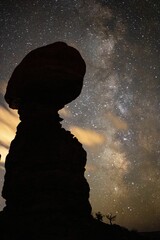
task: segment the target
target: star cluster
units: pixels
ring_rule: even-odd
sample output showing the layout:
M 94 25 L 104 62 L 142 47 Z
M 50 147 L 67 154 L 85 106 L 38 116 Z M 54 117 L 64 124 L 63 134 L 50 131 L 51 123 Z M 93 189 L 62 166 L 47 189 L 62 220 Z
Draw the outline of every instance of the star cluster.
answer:
M 8 0 L 0 3 L 1 14 L 0 19 L 0 53 L 1 57 L 0 66 L 1 70 L 0 83 L 0 120 L 1 124 L 0 131 L 0 148 L 2 159 L 0 167 L 1 185 L 3 185 L 3 178 L 4 172 L 3 163 L 9 147 L 9 143 L 13 139 L 18 119 L 16 113 L 9 110 L 6 105 L 3 98 L 8 79 L 15 67 L 30 50 L 56 41 L 64 41 L 80 51 L 87 64 L 87 71 L 81 96 L 61 110 L 61 115 L 64 119 L 63 126 L 71 131 L 82 143 L 88 154 L 88 159 L 86 169 L 86 177 L 90 185 L 90 199 L 94 213 L 100 211 L 104 214 L 111 212 L 117 215 L 116 222 L 121 225 L 140 230 L 159 230 L 160 226 L 160 131 L 159 123 L 160 119 L 160 73 L 159 69 L 160 55 L 160 4 L 158 0 L 127 0 L 121 1 L 105 0 L 54 0 L 44 1 L 40 0 L 30 1 Z M 1 198 L 1 209 L 5 202 Z

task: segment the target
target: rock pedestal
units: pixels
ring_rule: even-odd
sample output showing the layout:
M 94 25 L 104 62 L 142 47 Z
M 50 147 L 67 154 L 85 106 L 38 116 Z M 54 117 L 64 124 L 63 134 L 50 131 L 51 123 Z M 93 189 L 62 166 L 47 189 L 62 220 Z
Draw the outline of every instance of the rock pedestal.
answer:
M 88 226 L 91 219 L 91 207 L 89 201 L 89 186 L 84 176 L 86 160 L 86 153 L 82 146 L 74 136 L 69 131 L 65 131 L 61 126 L 58 112 L 64 105 L 73 100 L 80 94 L 83 83 L 83 79 L 85 72 L 85 63 L 78 51 L 64 43 L 56 43 L 34 50 L 26 56 L 14 71 L 8 84 L 5 98 L 10 107 L 18 110 L 21 121 L 17 128 L 16 138 L 12 141 L 5 165 L 6 171 L 4 184 L 2 195 L 6 200 L 6 206 L 1 214 L 1 219 L 3 219 L 3 240 L 42 239 L 46 240 L 51 239 L 83 239 L 87 236 Z
M 74 136 L 69 132 L 64 130 L 61 126 L 58 114 L 45 106 L 43 108 L 36 105 L 29 108 L 27 113 L 25 111 L 20 111 L 21 122 L 18 126 L 16 136 L 11 144 L 9 153 L 7 157 L 5 166 L 6 170 L 5 180 L 2 195 L 6 200 L 6 206 L 4 211 L 7 221 L 7 226 L 10 230 L 7 234 L 8 238 L 15 235 L 17 239 L 19 233 L 22 240 L 26 234 L 33 235 L 38 237 L 42 236 L 46 239 L 45 235 L 55 237 L 52 239 L 59 239 L 62 234 L 63 239 L 70 239 L 74 231 L 76 235 L 83 225 L 85 226 L 91 217 L 91 207 L 89 203 L 89 186 L 84 176 L 86 160 L 86 153 L 82 146 Z

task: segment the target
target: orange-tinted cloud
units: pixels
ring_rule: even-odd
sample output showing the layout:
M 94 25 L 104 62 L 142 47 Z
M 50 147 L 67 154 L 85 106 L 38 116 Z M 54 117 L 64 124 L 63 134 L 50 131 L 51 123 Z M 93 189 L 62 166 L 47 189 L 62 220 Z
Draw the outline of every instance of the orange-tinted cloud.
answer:
M 19 121 L 18 116 L 15 111 L 4 109 L 6 108 L 0 107 L 0 153 L 2 157 L 1 156 L 1 160 L 3 163 L 8 152 L 8 150 L 10 143 L 14 137 L 15 135 L 16 130 L 16 126 L 17 126 Z
M 108 114 L 107 112 L 107 117 L 115 128 L 119 130 L 127 130 L 128 128 L 128 123 L 127 125 L 126 121 L 122 120 L 121 118 L 110 112 Z
M 0 86 L 0 94 L 1 92 L 4 96 L 6 89 L 7 85 L 7 81 L 2 80 Z
M 88 164 L 85 166 L 86 171 L 89 172 L 95 172 L 97 169 L 98 168 L 94 165 L 90 163 L 86 163 Z
M 73 135 L 75 135 L 78 140 L 83 144 L 89 147 L 94 147 L 94 146 L 103 144 L 105 142 L 105 138 L 104 135 L 101 134 L 96 132 L 95 130 L 81 128 L 76 126 L 71 126 L 70 128 L 70 132 L 71 131 Z
M 69 118 L 69 117 L 73 116 L 72 115 L 70 111 L 69 108 L 65 107 L 59 111 L 60 116 Z

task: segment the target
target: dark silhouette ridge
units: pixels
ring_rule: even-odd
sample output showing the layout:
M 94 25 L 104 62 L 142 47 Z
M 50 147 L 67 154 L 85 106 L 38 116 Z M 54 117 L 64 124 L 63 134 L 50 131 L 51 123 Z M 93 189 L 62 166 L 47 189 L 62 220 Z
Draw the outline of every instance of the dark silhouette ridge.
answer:
M 18 240 L 22 239 L 47 240 L 51 239 L 60 240 L 100 239 L 102 237 L 108 239 L 114 239 L 118 236 L 128 236 L 123 239 L 133 239 L 127 230 L 123 230 L 117 226 L 112 227 L 101 222 L 96 221 L 91 214 L 91 207 L 89 201 L 89 186 L 84 176 L 86 160 L 86 153 L 82 146 L 72 134 L 61 127 L 58 111 L 66 104 L 72 101 L 80 94 L 83 83 L 83 78 L 85 73 L 86 65 L 79 52 L 75 49 L 62 42 L 59 42 L 34 50 L 27 55 L 18 66 L 13 73 L 7 87 L 5 98 L 10 107 L 18 110 L 21 122 L 18 126 L 15 138 L 11 143 L 9 153 L 6 158 L 5 166 L 6 170 L 5 178 L 2 195 L 6 200 L 6 206 L 0 214 L 1 240 Z

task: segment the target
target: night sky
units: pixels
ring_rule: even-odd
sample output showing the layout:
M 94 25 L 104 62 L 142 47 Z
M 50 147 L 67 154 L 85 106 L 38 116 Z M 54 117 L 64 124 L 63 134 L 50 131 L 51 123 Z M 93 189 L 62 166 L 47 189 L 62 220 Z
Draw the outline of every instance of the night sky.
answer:
M 10 143 L 15 135 L 16 127 L 19 122 L 17 112 L 10 110 L 4 100 L 4 95 L 7 83 L 15 67 L 29 51 L 38 47 L 58 41 L 63 41 L 78 49 L 85 60 L 87 65 L 87 72 L 85 76 L 83 89 L 80 96 L 61 111 L 61 117 L 64 118 L 63 125 L 66 129 L 70 129 L 83 145 L 87 152 L 87 163 L 85 175 L 90 185 L 90 200 L 94 213 L 99 211 L 105 214 L 111 213 L 117 215 L 116 223 L 131 229 L 142 231 L 160 230 L 160 93 L 160 71 L 159 67 L 160 59 L 160 0 L 154 0 L 45 0 L 25 1 L 3 0 L 0 3 L 0 152 L 2 156 L 0 164 L 0 189 L 3 185 L 4 167 L 5 157 L 8 151 Z M 4 208 L 4 200 L 0 197 L 0 209 Z

